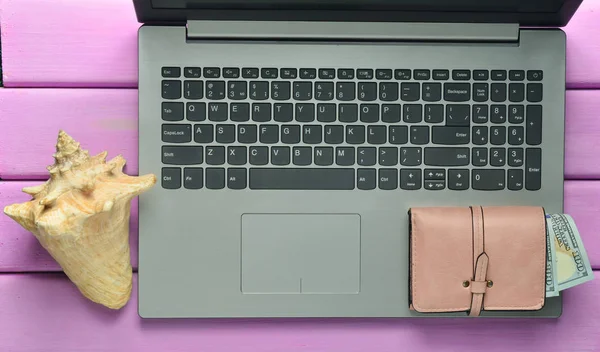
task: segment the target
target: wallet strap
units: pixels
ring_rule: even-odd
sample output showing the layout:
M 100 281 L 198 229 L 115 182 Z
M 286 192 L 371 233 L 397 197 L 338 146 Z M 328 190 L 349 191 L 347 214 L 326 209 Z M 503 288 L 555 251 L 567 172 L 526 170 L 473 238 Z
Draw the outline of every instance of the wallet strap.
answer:
M 472 207 L 473 235 L 473 252 L 474 274 L 474 279 L 470 283 L 470 288 L 472 295 L 472 299 L 470 311 L 470 316 L 478 316 L 482 310 L 484 294 L 485 294 L 487 287 L 487 271 L 489 259 L 485 252 L 484 239 L 483 216 L 483 210 L 481 206 L 476 207 Z

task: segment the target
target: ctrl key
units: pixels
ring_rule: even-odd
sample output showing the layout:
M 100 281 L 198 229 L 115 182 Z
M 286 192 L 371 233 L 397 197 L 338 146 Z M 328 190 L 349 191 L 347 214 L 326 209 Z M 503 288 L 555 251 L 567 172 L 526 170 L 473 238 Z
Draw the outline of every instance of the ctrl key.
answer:
M 165 189 L 179 189 L 181 186 L 181 168 L 163 168 L 162 170 L 161 181 L 162 187 Z

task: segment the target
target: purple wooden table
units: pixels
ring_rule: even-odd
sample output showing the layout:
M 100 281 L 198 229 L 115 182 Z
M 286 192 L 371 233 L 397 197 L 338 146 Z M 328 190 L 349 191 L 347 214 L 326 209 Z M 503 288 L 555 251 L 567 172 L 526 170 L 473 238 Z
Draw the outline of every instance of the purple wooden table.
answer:
M 357 319 L 248 320 L 170 320 L 144 321 L 137 314 L 136 284 L 131 301 L 120 311 L 110 311 L 84 299 L 30 234 L 2 214 L 0 218 L 0 351 L 289 351 L 494 351 L 600 351 L 600 279 L 565 292 L 563 316 L 559 320 Z M 122 153 L 128 161 L 126 172 L 137 175 L 137 70 L 136 39 L 138 25 L 130 0 L 0 0 L 0 20 L 5 88 L 0 93 L 0 206 L 29 199 L 19 190 L 47 178 L 46 165 L 51 164 L 58 129 L 65 129 L 94 153 L 107 149 L 110 157 Z M 582 233 L 594 269 L 600 269 L 600 59 L 600 0 L 586 0 L 566 29 L 568 37 L 567 72 L 567 141 L 565 183 L 565 208 L 575 219 Z M 137 268 L 137 209 L 134 205 L 131 223 L 132 261 Z

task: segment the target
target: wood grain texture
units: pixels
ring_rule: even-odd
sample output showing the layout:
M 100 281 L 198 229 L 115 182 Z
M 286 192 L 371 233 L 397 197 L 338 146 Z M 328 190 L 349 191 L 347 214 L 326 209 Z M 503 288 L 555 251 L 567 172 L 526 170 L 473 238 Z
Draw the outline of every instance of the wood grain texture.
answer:
M 64 129 L 93 154 L 107 149 L 110 157 L 122 153 L 128 162 L 124 172 L 136 176 L 138 172 L 138 128 L 137 90 L 133 89 L 2 89 L 0 93 L 0 131 L 12 131 L 16 133 L 6 133 L 0 140 L 0 178 L 8 180 L 46 179 L 48 174 L 46 166 L 53 163 L 52 157 L 59 129 Z M 593 179 L 600 178 L 600 153 L 596 152 L 600 146 L 600 121 L 597 117 L 600 110 L 600 91 L 588 90 L 568 90 L 567 94 L 566 109 L 566 144 L 565 179 Z M 23 134 L 27 135 L 25 145 Z
M 2 37 L 5 86 L 13 87 L 137 87 L 137 54 L 136 35 L 139 27 L 131 0 L 53 0 L 0 0 L 0 22 Z M 600 87 L 600 42 L 594 39 L 600 35 L 600 22 L 597 15 L 600 10 L 600 0 L 585 0 L 565 30 L 568 36 L 567 65 L 567 87 Z
M 0 272 L 26 272 L 49 271 L 60 271 L 60 267 L 56 263 L 39 244 L 34 236 L 2 213 L 0 213 Z M 565 186 L 565 212 L 573 216 L 582 235 L 587 252 L 593 267 L 600 270 L 600 236 L 598 236 L 598 228 L 600 228 L 600 219 L 598 215 L 600 207 L 600 181 L 566 181 Z M 0 211 L 6 205 L 30 200 L 29 196 L 20 191 L 24 187 L 40 184 L 37 182 L 8 181 L 10 182 L 0 182 Z M 138 234 L 137 197 L 133 202 L 130 224 L 130 238 L 132 265 L 137 269 L 138 259 Z
M 598 322 L 600 318 L 600 280 L 596 279 L 565 292 L 563 314 L 559 319 L 528 319 L 492 320 L 455 318 L 451 319 L 250 319 L 205 320 L 199 319 L 177 320 L 143 320 L 137 315 L 137 285 L 134 278 L 134 293 L 128 305 L 119 311 L 111 311 L 85 300 L 62 274 L 0 275 L 0 350 L 13 352 L 56 351 L 66 352 L 97 351 L 126 352 L 136 351 L 155 352 L 162 351 L 179 352 L 184 351 L 239 352 L 274 351 L 297 352 L 368 351 L 387 352 L 410 351 L 445 351 L 528 352 L 533 351 L 556 352 L 599 351 Z

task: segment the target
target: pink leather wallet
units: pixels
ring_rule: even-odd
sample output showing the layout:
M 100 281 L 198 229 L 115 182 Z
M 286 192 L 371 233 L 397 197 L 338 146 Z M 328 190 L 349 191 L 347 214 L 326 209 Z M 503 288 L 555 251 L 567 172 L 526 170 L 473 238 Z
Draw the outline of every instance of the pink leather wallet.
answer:
M 545 304 L 546 228 L 544 208 L 523 206 L 491 207 L 472 206 L 468 207 L 427 207 L 410 209 L 410 308 L 422 313 L 457 312 L 466 312 L 471 316 L 479 316 L 482 310 L 540 310 Z

